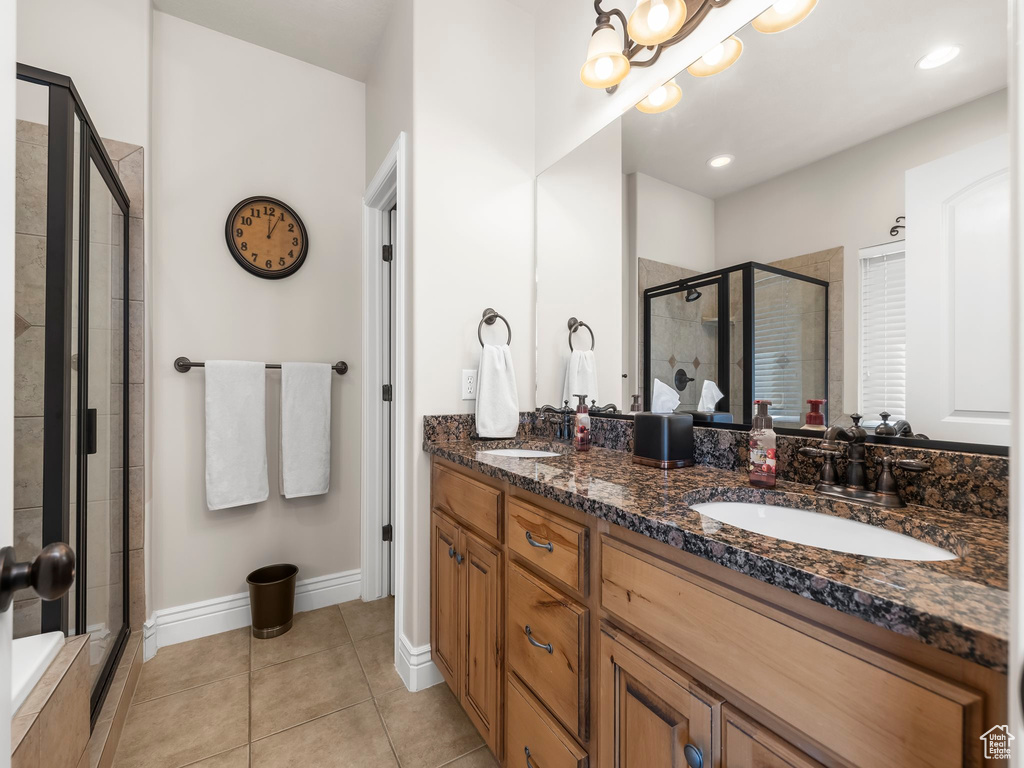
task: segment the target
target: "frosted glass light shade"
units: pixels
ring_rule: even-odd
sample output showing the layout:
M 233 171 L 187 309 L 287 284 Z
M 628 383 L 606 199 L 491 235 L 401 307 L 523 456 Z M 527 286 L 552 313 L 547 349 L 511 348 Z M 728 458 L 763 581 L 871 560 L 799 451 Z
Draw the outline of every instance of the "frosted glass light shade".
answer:
M 616 85 L 624 79 L 630 70 L 630 64 L 622 50 L 622 39 L 617 31 L 610 26 L 597 28 L 594 33 L 588 47 L 587 59 L 581 70 L 580 76 L 583 83 L 591 88 L 602 89 Z
M 810 14 L 817 4 L 817 0 L 779 0 L 751 22 L 752 27 L 761 33 L 772 34 L 782 32 L 795 26 L 805 19 Z
M 687 8 L 684 0 L 639 0 L 628 21 L 627 31 L 633 41 L 645 46 L 657 45 L 669 39 L 680 30 L 687 17 Z
M 652 92 L 635 106 L 639 111 L 649 114 L 654 114 L 666 111 L 678 104 L 682 96 L 682 92 L 676 81 L 672 79 Z
M 720 73 L 737 61 L 742 53 L 743 47 L 742 41 L 734 35 L 709 51 L 688 67 L 688 72 L 692 75 L 699 77 L 706 77 Z

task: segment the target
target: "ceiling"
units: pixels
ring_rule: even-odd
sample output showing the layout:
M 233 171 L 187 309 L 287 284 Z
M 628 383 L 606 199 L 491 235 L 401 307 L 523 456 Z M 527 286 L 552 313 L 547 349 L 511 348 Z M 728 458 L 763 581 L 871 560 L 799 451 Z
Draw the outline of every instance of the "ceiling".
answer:
M 383 34 L 394 5 L 394 0 L 288 0 L 287 4 L 276 0 L 154 0 L 154 5 L 158 10 L 231 36 L 321 67 L 353 79 L 365 82 L 374 53 Z
M 739 61 L 723 73 L 704 79 L 682 73 L 677 80 L 683 91 L 682 103 L 668 112 L 650 116 L 632 109 L 623 117 L 623 160 L 625 173 L 641 172 L 713 199 L 727 195 L 1005 87 L 1007 83 L 1006 0 L 821 0 L 811 16 L 795 28 L 778 35 L 762 35 L 748 27 L 737 33 L 746 47 Z M 961 55 L 948 65 L 929 71 L 919 70 L 914 64 L 933 48 L 946 44 L 960 45 Z M 710 157 L 726 153 L 736 156 L 733 164 L 714 170 L 705 164 Z

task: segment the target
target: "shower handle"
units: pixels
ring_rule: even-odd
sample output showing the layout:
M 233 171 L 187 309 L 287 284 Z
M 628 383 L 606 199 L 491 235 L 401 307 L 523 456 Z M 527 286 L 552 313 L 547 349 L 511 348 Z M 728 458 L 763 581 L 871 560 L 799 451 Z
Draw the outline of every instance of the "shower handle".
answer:
M 15 548 L 10 546 L 0 549 L 0 613 L 8 610 L 16 592 L 30 587 L 44 600 L 55 600 L 66 594 L 73 584 L 75 575 L 75 554 L 69 546 L 62 542 L 56 542 L 45 547 L 32 562 L 16 562 Z

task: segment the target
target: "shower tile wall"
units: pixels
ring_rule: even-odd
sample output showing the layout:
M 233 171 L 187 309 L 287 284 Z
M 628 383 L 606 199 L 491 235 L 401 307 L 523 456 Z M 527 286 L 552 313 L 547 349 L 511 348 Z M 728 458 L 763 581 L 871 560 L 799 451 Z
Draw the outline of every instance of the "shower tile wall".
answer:
M 42 546 L 42 467 L 44 351 L 46 182 L 47 126 L 17 121 L 15 383 L 15 544 L 19 560 L 31 560 Z M 138 630 L 145 619 L 144 588 L 144 403 L 143 148 L 114 141 L 104 142 L 131 200 L 129 271 L 129 375 L 130 399 L 129 430 L 129 566 L 131 585 L 130 622 Z M 90 464 L 89 518 L 91 531 L 88 562 L 109 565 L 109 573 L 90 571 L 88 587 L 90 591 L 88 624 L 93 628 L 106 625 L 108 615 L 120 615 L 121 605 L 107 600 L 111 585 L 119 582 L 123 572 L 122 518 L 118 511 L 124 470 L 117 452 L 107 460 L 97 456 Z M 97 343 L 105 334 L 92 334 L 91 371 L 112 374 L 93 377 L 93 392 L 105 390 L 98 409 L 99 429 L 120 430 L 123 385 L 121 367 L 120 334 L 108 332 L 109 344 Z M 115 266 L 121 263 L 121 215 L 110 210 L 110 200 L 95 199 L 90 224 L 90 252 Z M 123 278 L 115 272 L 111 275 L 111 293 L 92 305 L 110 309 L 90 316 L 90 324 L 100 331 L 116 331 L 123 315 Z M 40 632 L 40 605 L 38 599 L 28 598 L 15 602 L 15 638 Z

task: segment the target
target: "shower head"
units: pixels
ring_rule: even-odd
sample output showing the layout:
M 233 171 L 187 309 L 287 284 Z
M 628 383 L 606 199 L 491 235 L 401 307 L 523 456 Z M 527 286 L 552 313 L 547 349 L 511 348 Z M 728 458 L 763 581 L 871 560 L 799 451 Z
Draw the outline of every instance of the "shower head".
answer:
M 702 294 L 700 291 L 695 288 L 689 287 L 686 292 L 685 299 L 686 303 L 691 303 L 701 298 Z

